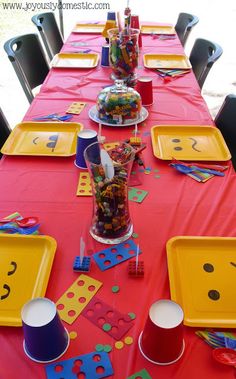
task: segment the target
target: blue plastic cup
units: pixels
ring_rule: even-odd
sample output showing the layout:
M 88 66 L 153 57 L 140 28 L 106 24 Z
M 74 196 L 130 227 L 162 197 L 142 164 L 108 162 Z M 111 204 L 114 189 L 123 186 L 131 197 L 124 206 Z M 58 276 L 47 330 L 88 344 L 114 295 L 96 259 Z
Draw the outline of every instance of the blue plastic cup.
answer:
M 41 363 L 51 362 L 57 359 L 63 355 L 69 346 L 69 336 L 67 331 L 63 325 L 57 311 L 55 303 L 46 298 L 36 298 L 26 303 L 23 307 L 21 313 L 23 327 L 24 339 L 23 346 L 25 354 L 32 360 Z
M 103 47 L 102 45 L 102 50 L 101 65 L 106 67 L 109 66 L 109 45 L 104 45 Z
M 85 169 L 87 169 L 87 166 L 84 157 L 84 151 L 86 148 L 86 147 L 95 142 L 97 142 L 97 132 L 93 130 L 88 129 L 84 129 L 78 133 L 77 140 L 77 147 L 75 164 L 78 168 Z
M 107 20 L 116 20 L 116 12 L 107 12 Z

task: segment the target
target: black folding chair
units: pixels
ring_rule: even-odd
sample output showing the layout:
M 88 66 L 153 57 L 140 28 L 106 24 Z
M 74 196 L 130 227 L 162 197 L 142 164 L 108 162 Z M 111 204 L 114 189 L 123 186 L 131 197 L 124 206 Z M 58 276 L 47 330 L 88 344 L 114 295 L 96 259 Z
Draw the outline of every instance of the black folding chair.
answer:
M 41 37 L 47 53 L 50 60 L 60 51 L 63 45 L 63 39 L 55 18 L 54 13 L 50 12 L 46 13 L 44 13 L 33 16 L 31 20 L 36 26 L 39 32 Z
M 1 149 L 11 132 L 11 130 L 7 121 L 1 108 L 0 109 L 0 149 Z M 2 156 L 1 151 L 0 153 L 0 159 Z
M 232 157 L 232 161 L 235 171 L 236 169 L 236 95 L 230 94 L 225 98 L 225 99 L 218 113 L 215 118 L 215 123 L 216 125 L 220 130 L 231 153 Z
M 191 14 L 185 13 L 180 13 L 178 17 L 177 22 L 175 26 L 175 29 L 178 36 L 182 45 L 185 46 L 187 40 L 192 29 L 199 21 L 198 17 L 195 16 Z
M 20 82 L 30 104 L 34 98 L 33 89 L 43 83 L 49 71 L 49 67 L 42 47 L 38 37 L 36 34 L 26 34 L 11 39 L 4 43 L 4 48 L 10 61 L 11 62 Z
M 192 68 L 199 85 L 201 89 L 205 81 L 210 70 L 215 62 L 219 59 L 223 52 L 222 48 L 217 44 L 213 42 L 204 39 L 196 39 L 190 54 L 189 58 L 192 65 Z

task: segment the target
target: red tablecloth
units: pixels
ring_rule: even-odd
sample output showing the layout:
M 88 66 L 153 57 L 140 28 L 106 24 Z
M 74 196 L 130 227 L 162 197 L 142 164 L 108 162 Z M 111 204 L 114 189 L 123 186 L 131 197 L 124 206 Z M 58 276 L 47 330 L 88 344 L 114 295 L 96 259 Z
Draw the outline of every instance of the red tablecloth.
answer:
M 151 143 L 150 128 L 155 125 L 169 124 L 200 125 L 214 125 L 193 73 L 166 83 L 154 72 L 144 68 L 141 55 L 137 75 L 144 74 L 153 77 L 154 104 L 148 108 L 149 118 L 139 126 L 140 135 L 148 147 L 143 154 L 146 166 L 151 169 L 149 175 L 138 171 L 132 179 L 141 182 L 137 188 L 148 191 L 148 195 L 142 203 L 130 202 L 130 210 L 134 226 L 134 230 L 137 234 L 145 266 L 145 277 L 141 279 L 128 278 L 126 262 L 102 273 L 93 260 L 89 275 L 93 278 L 100 280 L 103 284 L 97 295 L 101 299 L 123 313 L 133 312 L 137 315 L 134 325 L 127 334 L 133 337 L 134 343 L 120 350 L 116 349 L 112 338 L 81 315 L 72 325 L 66 325 L 69 331 L 77 331 L 78 337 L 71 341 L 69 348 L 62 360 L 94 351 L 97 344 L 110 344 L 114 349 L 109 353 L 114 370 L 113 378 L 124 379 L 145 368 L 153 379 L 198 379 L 203 376 L 209 378 L 233 378 L 233 368 L 217 364 L 211 356 L 211 348 L 195 335 L 195 328 L 185 327 L 184 332 L 186 347 L 183 357 L 175 364 L 167 366 L 158 366 L 150 363 L 143 358 L 138 349 L 138 338 L 146 320 L 149 307 L 157 299 L 170 298 L 166 252 L 166 243 L 172 236 L 236 236 L 235 200 L 236 186 L 236 177 L 231 165 L 224 178 L 216 177 L 203 184 L 198 183 L 186 176 L 178 173 L 168 166 L 168 162 L 159 160 L 153 156 Z M 78 253 L 81 234 L 86 242 L 86 248 L 89 255 L 106 247 L 92 239 L 88 232 L 92 213 L 92 198 L 76 197 L 79 171 L 74 164 L 74 157 L 65 158 L 6 156 L 0 162 L 0 215 L 4 216 L 17 211 L 24 215 L 37 215 L 41 221 L 41 233 L 55 237 L 58 245 L 46 295 L 55 302 L 79 275 L 72 270 L 74 258 Z M 98 125 L 88 118 L 88 109 L 94 104 L 98 93 L 104 85 L 111 84 L 109 68 L 104 68 L 99 65 L 96 69 L 52 69 L 43 85 L 40 93 L 34 100 L 25 116 L 24 120 L 56 112 L 63 114 L 73 101 L 85 101 L 87 105 L 80 115 L 73 117 L 73 121 L 81 122 L 85 128 L 98 129 Z M 0 327 L 0 379 L 27 378 L 41 379 L 46 377 L 44 366 L 30 361 L 25 355 L 22 348 L 23 334 L 21 328 Z M 100 53 L 104 39 L 96 35 L 72 34 L 64 46 L 62 51 L 75 51 L 87 49 Z M 177 38 L 173 40 L 154 39 L 150 36 L 143 36 L 143 44 L 142 53 L 181 53 L 183 50 Z M 118 128 L 104 127 L 102 133 L 112 140 L 129 138 L 132 134 L 133 127 Z M 120 291 L 115 294 L 111 292 L 112 285 L 120 285 Z M 74 42 L 83 44 L 75 46 Z

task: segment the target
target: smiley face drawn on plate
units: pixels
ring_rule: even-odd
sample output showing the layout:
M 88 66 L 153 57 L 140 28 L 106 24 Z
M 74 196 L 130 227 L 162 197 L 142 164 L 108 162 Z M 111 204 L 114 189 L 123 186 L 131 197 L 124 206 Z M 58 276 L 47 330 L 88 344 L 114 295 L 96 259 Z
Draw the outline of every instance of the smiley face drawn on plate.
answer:
M 181 140 L 182 139 L 176 138 L 174 138 L 171 140 L 175 145 L 177 145 L 172 148 L 176 151 L 180 151 L 184 150 L 183 144 L 184 145 L 186 144 L 186 142 Z M 202 151 L 196 146 L 198 145 L 198 141 L 194 138 L 193 137 L 189 137 L 186 139 L 191 141 L 191 148 L 195 151 L 200 153 Z
M 11 261 L 9 264 L 9 271 L 5 274 L 7 274 L 7 278 L 3 280 L 6 280 L 6 284 L 5 282 L 0 289 L 0 301 L 7 299 L 9 297 L 11 290 L 9 283 L 9 279 L 8 277 L 12 275 L 16 272 L 17 268 L 17 263 L 15 261 Z
M 39 136 L 34 138 L 32 142 L 33 142 L 34 145 L 41 145 L 42 147 L 42 144 L 51 150 L 53 153 L 55 149 L 58 141 L 59 136 L 58 132 L 57 134 L 53 134 L 48 136 L 48 135 L 46 136 L 40 135 L 40 138 Z
M 219 288 L 209 288 L 207 294 L 209 299 L 213 301 L 217 301 L 221 299 L 221 294 L 219 290 Z M 207 273 L 209 273 L 209 275 L 214 275 L 215 269 L 214 265 L 211 263 L 204 263 L 202 269 Z M 229 264 L 236 268 L 236 263 L 232 262 L 229 262 Z M 235 273 L 236 275 L 236 270 Z

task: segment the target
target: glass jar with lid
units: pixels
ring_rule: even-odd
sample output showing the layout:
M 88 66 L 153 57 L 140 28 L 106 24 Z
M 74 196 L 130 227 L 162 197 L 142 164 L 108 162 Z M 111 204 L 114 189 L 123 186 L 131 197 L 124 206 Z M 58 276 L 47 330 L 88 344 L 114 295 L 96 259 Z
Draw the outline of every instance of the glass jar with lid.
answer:
M 104 88 L 99 94 L 97 98 L 97 105 L 98 118 L 102 121 L 109 124 L 114 125 L 124 125 L 131 122 L 136 122 L 139 120 L 142 107 L 141 97 L 139 93 L 132 88 L 125 85 L 123 80 L 116 80 L 114 85 L 109 87 Z

